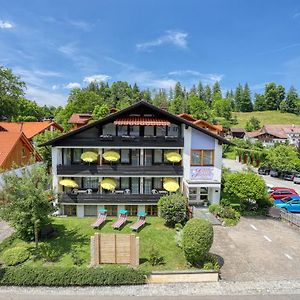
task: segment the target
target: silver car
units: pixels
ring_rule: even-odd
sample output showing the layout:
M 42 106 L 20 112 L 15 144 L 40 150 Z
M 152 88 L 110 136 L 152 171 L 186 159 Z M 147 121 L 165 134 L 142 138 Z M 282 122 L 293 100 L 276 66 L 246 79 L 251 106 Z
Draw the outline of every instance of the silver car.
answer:
M 298 173 L 294 175 L 293 183 L 294 182 L 296 184 L 300 184 L 300 173 Z

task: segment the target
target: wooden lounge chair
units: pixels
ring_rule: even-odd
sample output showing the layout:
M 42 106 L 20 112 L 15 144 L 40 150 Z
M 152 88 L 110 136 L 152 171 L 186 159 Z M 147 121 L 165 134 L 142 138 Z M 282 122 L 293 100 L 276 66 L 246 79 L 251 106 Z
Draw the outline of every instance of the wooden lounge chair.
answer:
M 145 225 L 146 221 L 146 213 L 142 212 L 144 213 L 139 213 L 138 216 L 138 220 L 131 226 L 130 227 L 133 231 L 137 231 L 143 227 Z
M 92 224 L 91 225 L 93 228 L 97 228 L 101 226 L 105 221 L 107 216 L 107 210 L 105 209 L 100 209 L 99 211 L 97 220 Z
M 126 223 L 127 219 L 127 210 L 120 210 L 119 213 L 119 217 L 117 221 L 113 224 L 112 225 L 113 229 L 119 229 Z

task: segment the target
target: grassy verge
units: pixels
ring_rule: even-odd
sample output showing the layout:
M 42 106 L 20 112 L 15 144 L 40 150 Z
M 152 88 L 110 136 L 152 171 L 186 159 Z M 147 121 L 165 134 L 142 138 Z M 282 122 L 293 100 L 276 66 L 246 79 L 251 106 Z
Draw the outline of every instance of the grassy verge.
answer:
M 53 224 L 59 233 L 57 237 L 48 241 L 41 243 L 41 245 L 45 245 L 44 251 L 52 259 L 46 260 L 43 258 L 32 255 L 31 259 L 27 260 L 23 265 L 31 267 L 53 266 L 62 267 L 74 267 L 74 252 L 80 261 L 79 266 L 87 267 L 90 262 L 90 237 L 96 232 L 110 233 L 115 232 L 111 227 L 112 223 L 116 218 L 110 217 L 104 226 L 100 229 L 93 229 L 90 225 L 96 218 L 85 218 L 69 217 L 67 218 L 52 218 Z M 148 217 L 146 226 L 136 235 L 140 237 L 140 268 L 144 270 L 178 270 L 188 268 L 184 255 L 181 249 L 176 246 L 175 237 L 175 229 L 168 228 L 164 224 L 164 219 L 157 217 Z M 18 246 L 24 246 L 29 248 L 34 255 L 34 243 L 27 243 L 14 237 L 5 240 L 0 246 L 0 260 L 5 250 Z M 159 249 L 160 255 L 164 257 L 165 264 L 153 267 L 148 263 L 149 255 L 149 251 L 153 245 Z M 118 233 L 132 233 L 130 227 L 137 217 L 129 217 L 126 226 Z

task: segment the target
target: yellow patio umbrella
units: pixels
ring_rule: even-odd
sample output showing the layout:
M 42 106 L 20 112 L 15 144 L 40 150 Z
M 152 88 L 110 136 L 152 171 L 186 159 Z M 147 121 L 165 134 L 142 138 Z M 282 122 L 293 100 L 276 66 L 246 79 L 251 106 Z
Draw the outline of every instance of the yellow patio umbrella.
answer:
M 164 178 L 163 186 L 165 190 L 169 191 L 170 192 L 175 192 L 179 189 L 179 185 L 176 179 L 172 178 Z
M 182 160 L 182 156 L 179 153 L 175 152 L 169 152 L 165 154 L 167 160 L 171 162 L 176 163 L 180 162 Z
M 115 189 L 117 184 L 115 180 L 111 178 L 106 178 L 102 180 L 100 184 L 103 189 L 109 190 L 113 190 Z
M 78 185 L 74 180 L 70 179 L 63 179 L 59 181 L 59 184 L 63 186 L 73 188 L 77 188 L 78 186 Z
M 114 151 L 107 151 L 103 153 L 103 158 L 108 161 L 113 162 L 118 161 L 120 158 L 120 154 L 118 152 Z
M 85 162 L 91 163 L 92 162 L 96 161 L 98 158 L 98 154 L 94 152 L 91 151 L 87 151 L 83 153 L 82 152 L 81 159 L 82 160 Z

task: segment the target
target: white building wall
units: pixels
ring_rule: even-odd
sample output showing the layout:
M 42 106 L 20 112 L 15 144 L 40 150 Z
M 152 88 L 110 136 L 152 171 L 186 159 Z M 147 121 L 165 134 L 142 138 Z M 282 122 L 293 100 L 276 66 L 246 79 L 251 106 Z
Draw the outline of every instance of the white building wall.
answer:
M 215 140 L 215 145 L 214 162 L 214 166 L 217 168 L 221 169 L 222 167 L 222 144 L 221 146 L 216 138 Z
M 184 140 L 183 159 L 183 177 L 187 180 L 189 180 L 190 172 L 190 161 L 191 143 L 192 131 L 191 127 L 185 128 L 185 125 L 182 125 L 182 131 L 184 134 Z
M 52 147 L 52 154 L 51 152 L 52 158 L 52 172 L 53 176 L 52 183 L 54 193 L 57 194 L 58 192 L 58 184 L 57 167 L 59 159 L 58 148 L 56 147 Z M 61 153 L 61 148 L 60 151 Z
M 76 207 L 76 211 L 77 217 L 84 217 L 84 205 L 77 205 Z

